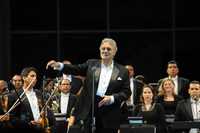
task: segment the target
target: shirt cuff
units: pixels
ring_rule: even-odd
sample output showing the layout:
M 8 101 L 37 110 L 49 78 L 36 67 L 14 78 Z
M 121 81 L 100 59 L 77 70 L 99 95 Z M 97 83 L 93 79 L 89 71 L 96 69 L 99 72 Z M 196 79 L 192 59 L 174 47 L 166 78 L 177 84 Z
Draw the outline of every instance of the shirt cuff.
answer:
M 64 64 L 60 62 L 57 63 L 59 63 L 59 67 L 57 68 L 53 68 L 59 70 L 60 71 L 64 68 Z
M 111 96 L 111 99 L 110 104 L 113 104 L 114 102 L 114 96 Z

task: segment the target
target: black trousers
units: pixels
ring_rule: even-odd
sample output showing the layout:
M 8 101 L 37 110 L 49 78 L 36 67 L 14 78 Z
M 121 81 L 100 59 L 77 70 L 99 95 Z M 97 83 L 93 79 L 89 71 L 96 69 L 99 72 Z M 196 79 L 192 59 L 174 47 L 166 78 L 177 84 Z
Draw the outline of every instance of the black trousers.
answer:
M 108 128 L 104 126 L 102 118 L 102 115 L 98 107 L 98 103 L 102 100 L 102 98 L 98 96 L 95 97 L 94 106 L 93 105 L 94 109 L 94 116 L 92 116 L 92 108 L 89 114 L 89 116 L 84 122 L 84 130 L 83 128 L 84 133 L 117 133 L 118 129 L 116 128 Z M 95 119 L 95 122 L 92 121 Z

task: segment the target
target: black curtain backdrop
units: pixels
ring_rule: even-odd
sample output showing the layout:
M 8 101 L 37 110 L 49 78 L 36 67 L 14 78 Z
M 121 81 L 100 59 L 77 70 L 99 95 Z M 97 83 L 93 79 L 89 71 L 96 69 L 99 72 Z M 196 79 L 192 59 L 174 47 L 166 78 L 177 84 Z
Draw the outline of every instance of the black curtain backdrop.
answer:
M 135 68 L 136 74 L 143 74 L 148 82 L 156 82 L 161 78 L 166 77 L 166 65 L 169 60 L 174 59 L 178 61 L 180 69 L 180 75 L 191 80 L 199 80 L 199 68 L 200 66 L 198 62 L 200 46 L 200 23 L 199 14 L 200 10 L 199 5 L 196 1 L 191 2 L 186 0 L 172 0 L 164 1 L 156 0 L 152 1 L 140 0 L 128 0 L 124 1 L 118 0 L 104 0 L 98 1 L 86 0 L 82 1 L 78 0 L 58 0 L 54 1 L 44 0 L 0 0 L 0 78 L 5 79 L 9 78 L 16 73 L 20 73 L 24 67 L 31 66 L 38 68 L 41 75 L 45 74 L 45 66 L 48 61 L 52 59 L 58 59 L 61 61 L 65 59 L 70 60 L 73 64 L 82 63 L 90 58 L 99 58 L 99 47 L 101 40 L 108 35 L 117 41 L 119 50 L 115 59 L 118 62 L 122 64 L 132 64 Z
M 9 0 L 0 0 L 0 79 L 2 79 L 7 80 L 8 76 L 10 73 L 10 55 L 10 50 L 9 35 L 10 37 L 9 30 Z

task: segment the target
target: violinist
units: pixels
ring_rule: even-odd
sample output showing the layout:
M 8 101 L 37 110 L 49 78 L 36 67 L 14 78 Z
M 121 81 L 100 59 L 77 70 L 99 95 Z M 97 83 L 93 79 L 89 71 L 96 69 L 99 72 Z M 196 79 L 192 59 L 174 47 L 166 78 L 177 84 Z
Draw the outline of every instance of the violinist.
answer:
M 20 104 L 11 112 L 15 117 L 15 126 L 20 129 L 26 130 L 30 133 L 31 132 L 35 133 L 35 132 L 39 133 L 40 131 L 41 133 L 45 132 L 45 128 L 42 122 L 44 118 L 43 116 L 47 117 L 48 121 L 48 127 L 52 127 L 54 124 L 54 117 L 52 112 L 48 110 L 49 111 L 44 112 L 44 111 L 41 112 L 42 105 L 41 103 L 42 99 L 42 95 L 40 91 L 34 88 L 37 82 L 37 69 L 33 67 L 27 67 L 22 70 L 21 74 L 23 81 L 23 86 L 19 91 L 19 93 L 20 97 L 15 94 L 12 94 L 15 96 L 13 96 L 16 100 L 19 99 Z
M 1 132 L 3 128 L 4 129 L 9 128 L 11 123 L 9 121 L 10 118 L 9 115 L 5 115 L 4 117 L 5 112 L 8 110 L 8 91 L 9 93 L 8 88 L 8 86 L 6 81 L 2 80 L 0 80 L 0 130 Z

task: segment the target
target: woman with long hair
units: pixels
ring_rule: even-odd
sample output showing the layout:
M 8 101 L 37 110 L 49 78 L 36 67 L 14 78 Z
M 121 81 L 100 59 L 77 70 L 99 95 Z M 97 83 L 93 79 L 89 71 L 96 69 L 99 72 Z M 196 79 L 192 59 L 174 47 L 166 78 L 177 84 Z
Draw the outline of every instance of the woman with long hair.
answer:
M 165 125 L 164 109 L 163 108 L 160 104 L 155 102 L 155 96 L 156 96 L 154 92 L 154 88 L 153 87 L 149 85 L 145 85 L 143 88 L 142 93 L 140 99 L 141 97 L 141 104 L 136 105 L 136 106 L 133 112 L 133 116 L 142 117 L 143 117 L 144 123 L 146 124 L 155 125 L 157 133 L 164 133 L 166 132 Z

